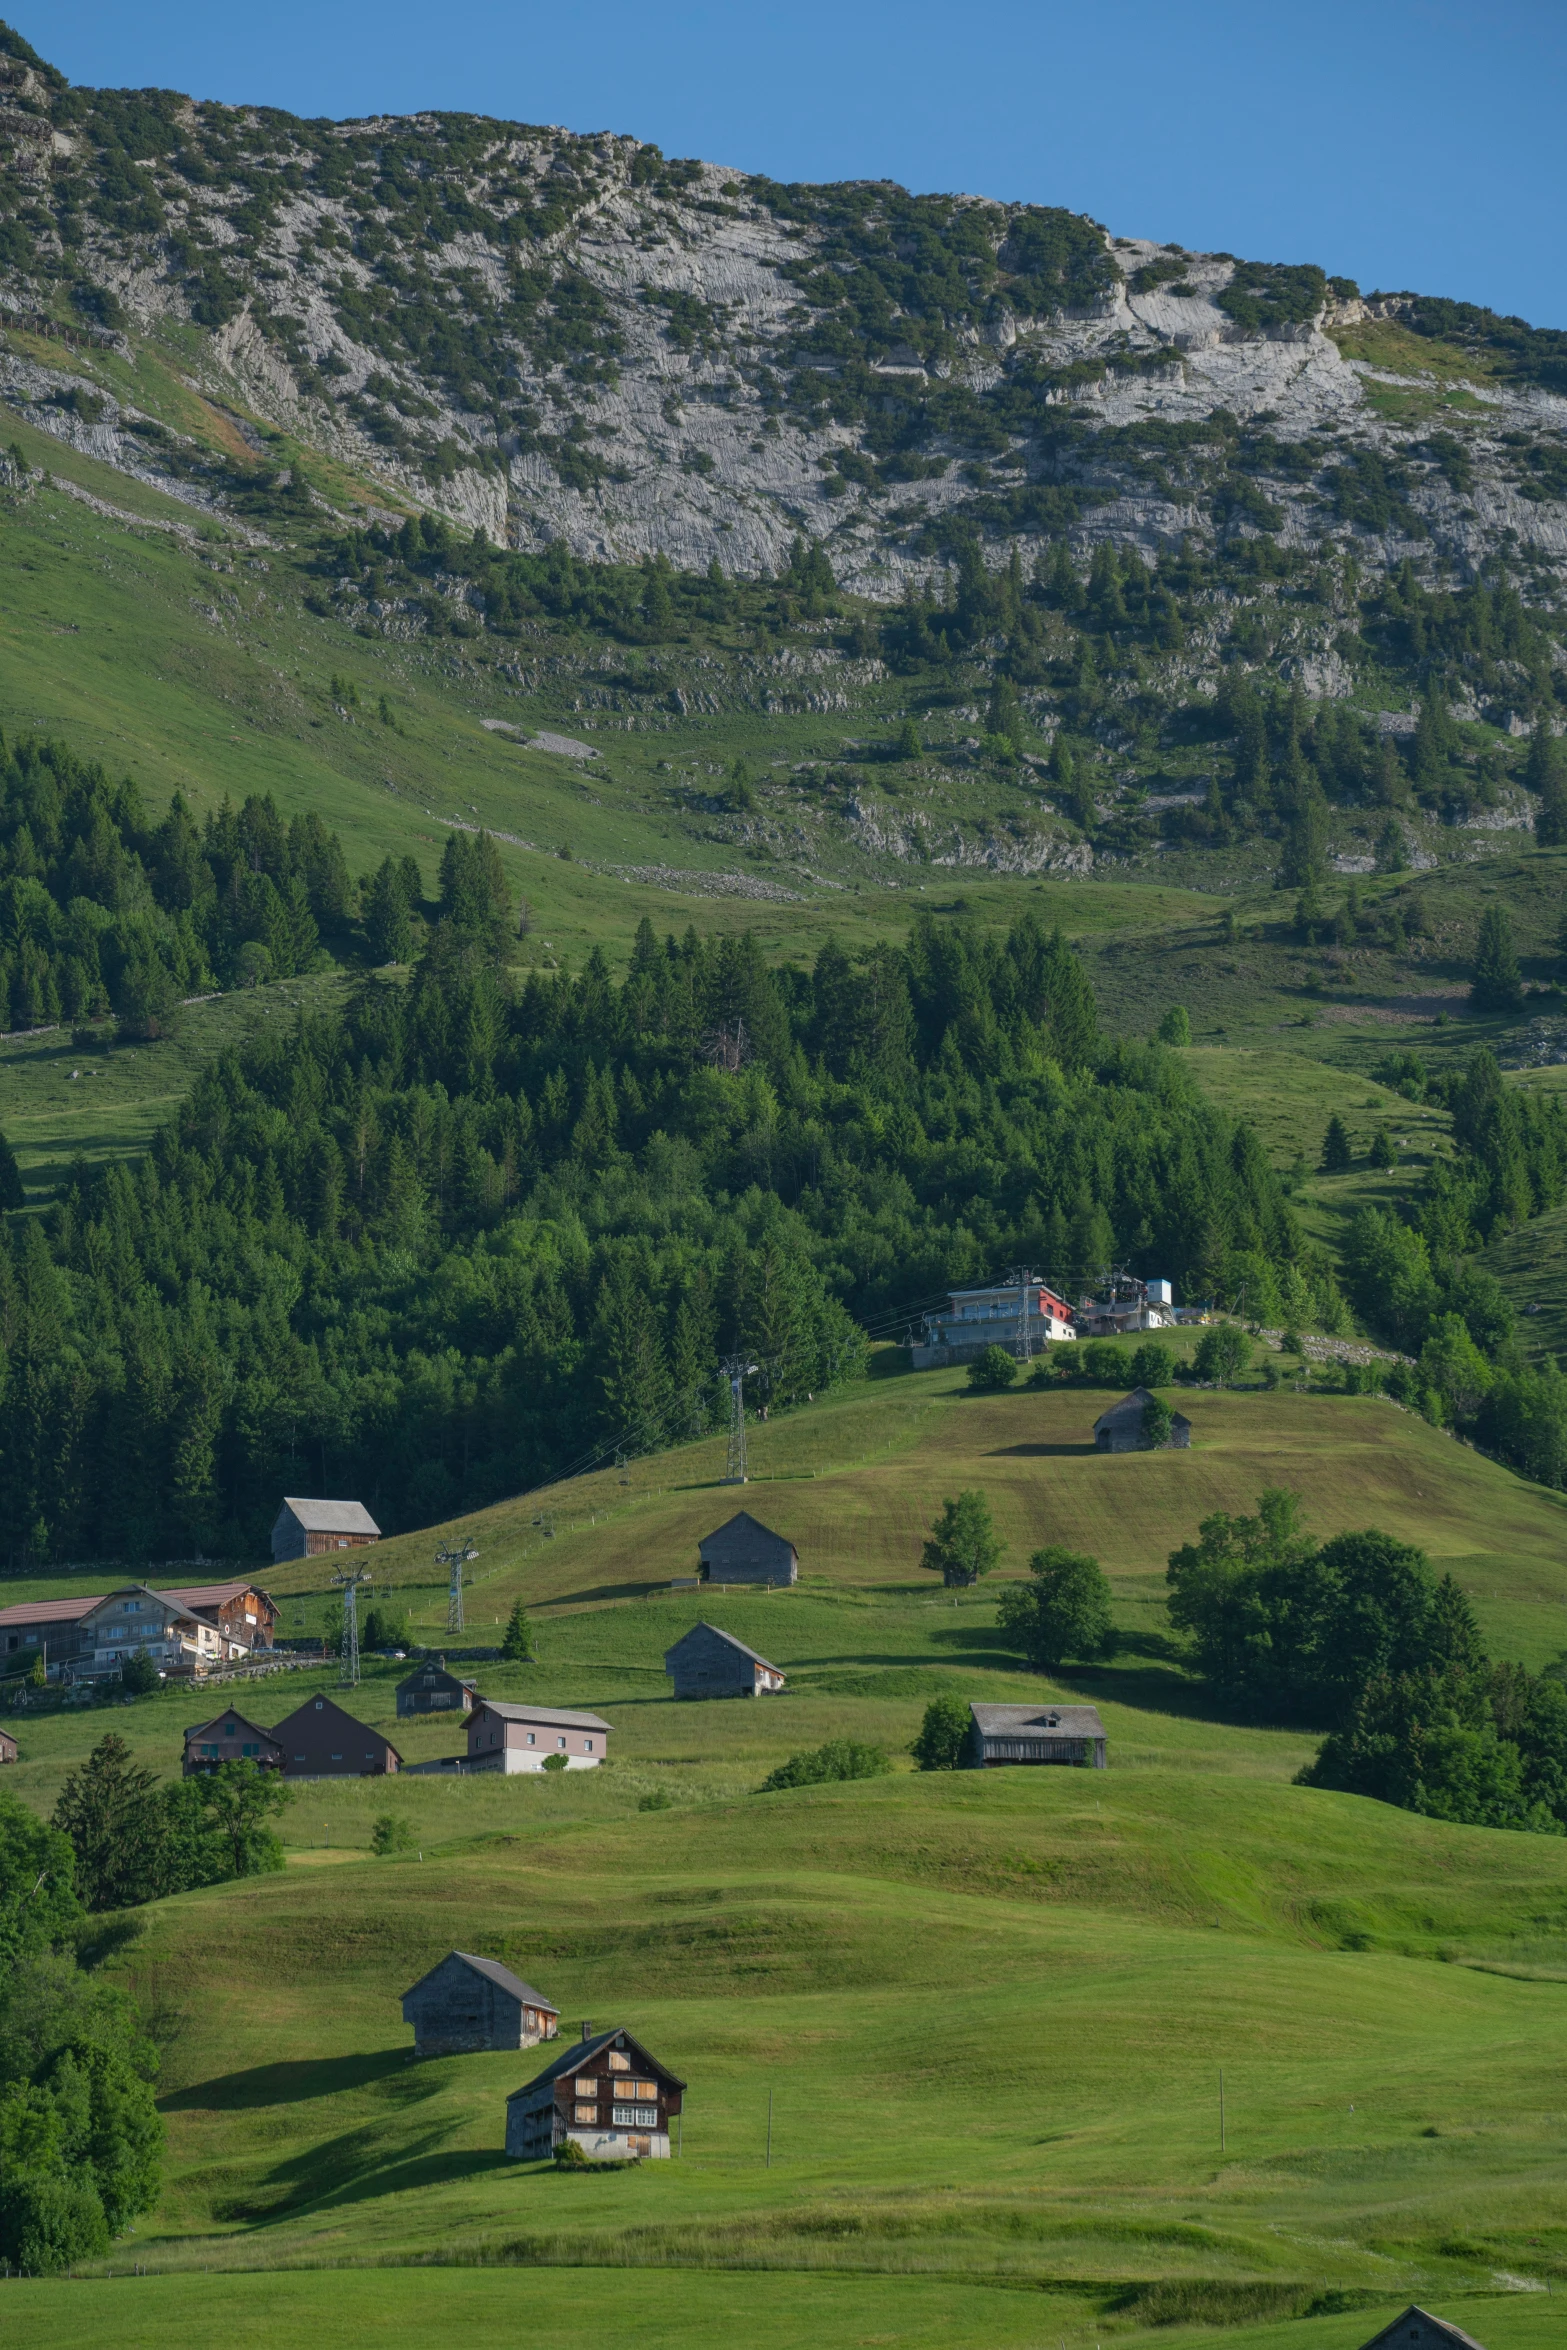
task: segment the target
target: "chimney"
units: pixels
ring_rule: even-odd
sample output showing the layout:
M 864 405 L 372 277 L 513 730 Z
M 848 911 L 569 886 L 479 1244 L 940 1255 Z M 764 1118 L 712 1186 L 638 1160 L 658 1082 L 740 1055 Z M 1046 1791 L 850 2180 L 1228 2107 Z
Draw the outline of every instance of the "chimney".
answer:
M 581 2027 L 581 2038 L 584 2043 L 592 2038 L 592 2026 L 589 2020 L 583 2019 Z

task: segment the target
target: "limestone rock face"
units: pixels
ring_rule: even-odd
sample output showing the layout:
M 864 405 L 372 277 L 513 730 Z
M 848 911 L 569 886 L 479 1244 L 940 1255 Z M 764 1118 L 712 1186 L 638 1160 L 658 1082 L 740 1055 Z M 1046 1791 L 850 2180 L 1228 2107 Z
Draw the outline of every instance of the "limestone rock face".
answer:
M 1287 546 L 1335 541 L 1367 567 L 1412 555 L 1463 578 L 1503 545 L 1567 563 L 1567 369 L 1492 367 L 1478 343 L 1472 381 L 1399 325 L 1411 298 L 1363 299 L 1342 281 L 1117 237 L 1078 215 L 975 198 L 914 198 L 883 184 L 785 189 L 727 167 L 669 160 L 635 140 L 436 114 L 329 126 L 147 93 L 71 91 L 35 60 L 0 54 L 0 184 L 36 226 L 0 246 L 0 309 L 15 320 L 56 320 L 61 363 L 7 359 L 7 394 L 48 430 L 197 504 L 225 502 L 222 468 L 110 398 L 71 400 L 87 382 L 69 347 L 185 328 L 183 371 L 242 445 L 260 422 L 317 450 L 363 489 L 362 509 L 426 507 L 504 543 L 754 575 L 779 568 L 797 537 L 824 541 L 841 582 L 888 600 L 976 536 L 991 563 L 1108 537 L 1158 546 L 1262 533 Z M 1331 655 L 1312 653 L 1331 693 Z

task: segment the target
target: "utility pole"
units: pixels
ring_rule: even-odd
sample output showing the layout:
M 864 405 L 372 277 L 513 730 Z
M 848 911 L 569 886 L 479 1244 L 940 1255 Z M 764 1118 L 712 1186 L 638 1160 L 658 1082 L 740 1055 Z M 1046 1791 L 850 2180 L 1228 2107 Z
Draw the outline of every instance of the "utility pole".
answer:
M 448 1633 L 461 1633 L 464 1629 L 463 1568 L 480 1554 L 465 1540 L 454 1544 L 442 1546 L 437 1550 L 435 1564 L 448 1568 L 449 1590 L 447 1628 Z
M 765 2166 L 770 2170 L 773 2127 L 773 2090 L 770 2086 L 768 2097 L 767 2140 Z
M 333 1585 L 342 1591 L 344 1612 L 343 1636 L 340 1652 L 340 1686 L 357 1687 L 360 1680 L 359 1636 L 357 1617 L 357 1596 L 360 1585 L 373 1583 L 373 1572 L 369 1569 L 340 1570 L 331 1577 Z
M 1029 1289 L 1036 1277 L 1028 1267 L 1017 1267 L 1008 1277 L 1019 1284 L 1019 1314 L 1015 1353 L 1017 1359 L 1025 1363 L 1032 1361 L 1032 1335 L 1029 1318 Z
M 720 1365 L 721 1373 L 729 1382 L 731 1402 L 726 1473 L 720 1482 L 730 1485 L 747 1483 L 746 1439 L 743 1385 L 745 1377 L 754 1374 L 758 1367 L 742 1354 L 725 1357 Z
M 1223 2068 L 1219 2070 L 1219 2110 L 1221 2141 L 1221 2155 L 1226 2151 L 1226 2123 L 1224 2077 Z

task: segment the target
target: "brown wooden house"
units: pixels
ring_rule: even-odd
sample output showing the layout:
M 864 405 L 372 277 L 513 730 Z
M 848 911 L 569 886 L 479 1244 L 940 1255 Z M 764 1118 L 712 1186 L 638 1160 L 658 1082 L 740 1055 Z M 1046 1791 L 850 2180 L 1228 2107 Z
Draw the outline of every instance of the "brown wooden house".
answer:
M 1433 2315 L 1417 2305 L 1410 2305 L 1398 2317 L 1376 2334 L 1363 2346 L 1363 2350 L 1482 2350 L 1482 2345 L 1472 2336 L 1452 2322 Z
M 473 1680 L 456 1676 L 448 1672 L 443 1658 L 424 1663 L 397 1685 L 396 1710 L 399 1717 L 412 1717 L 433 1712 L 459 1712 L 464 1715 L 470 1713 L 475 1702 L 475 1684 Z
M 274 1563 L 372 1544 L 380 1540 L 380 1528 L 360 1502 L 285 1496 L 270 1536 Z
M 284 1760 L 283 1749 L 275 1733 L 255 1724 L 232 1708 L 185 1732 L 182 1774 L 185 1778 L 213 1773 L 226 1761 L 251 1760 L 261 1769 L 283 1770 Z
M 232 1580 L 227 1582 L 187 1587 L 169 1587 L 167 1596 L 184 1604 L 199 1616 L 213 1623 L 231 1646 L 249 1651 L 272 1649 L 279 1611 L 271 1596 L 246 1580 Z
M 784 1672 L 736 1637 L 701 1621 L 664 1653 L 664 1670 L 673 1680 L 676 1699 L 747 1697 L 782 1692 L 785 1686 Z
M 345 1712 L 329 1698 L 320 1696 L 307 1700 L 276 1726 L 271 1734 L 282 1750 L 282 1766 L 285 1777 L 303 1779 L 389 1775 L 400 1770 L 402 1757 L 391 1743 L 368 1725 Z
M 629 2033 L 619 2028 L 594 2035 L 585 2023 L 580 2038 L 507 2100 L 506 2154 L 525 2160 L 548 2158 L 569 2139 L 591 2160 L 666 2159 L 670 2153 L 669 2121 L 680 2114 L 685 2083 L 663 2066 Z
M 12 1734 L 0 1728 L 0 1766 L 17 1762 L 19 1758 L 18 1742 Z
M 740 1511 L 699 1542 L 702 1580 L 716 1584 L 733 1585 L 793 1586 L 798 1579 L 798 1559 L 794 1545 L 759 1522 L 747 1511 Z
M 560 2011 L 498 1961 L 453 1950 L 402 1996 L 402 2019 L 414 2029 L 416 2056 L 430 2056 L 524 2048 L 557 2037 Z

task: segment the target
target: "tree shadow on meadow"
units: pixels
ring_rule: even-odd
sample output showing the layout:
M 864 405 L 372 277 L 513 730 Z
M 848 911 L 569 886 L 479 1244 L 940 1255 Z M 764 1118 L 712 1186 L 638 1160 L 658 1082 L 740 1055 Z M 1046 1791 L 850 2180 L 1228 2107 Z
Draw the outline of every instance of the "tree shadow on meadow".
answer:
M 164 2112 L 251 2110 L 362 2090 L 406 2075 L 396 2086 L 400 2096 L 412 2101 L 433 2093 L 439 2085 L 437 2078 L 416 2065 L 411 2047 L 315 2059 L 284 2060 L 188 2085 L 157 2100 Z
M 1100 1449 L 1090 1440 L 1070 1442 L 1025 1442 L 993 1448 L 985 1457 L 993 1458 L 1016 1457 L 1093 1457 Z
M 213 2208 L 218 2220 L 259 2222 L 294 2216 L 307 2209 L 331 2209 L 360 2201 L 465 2181 L 516 2166 L 501 2148 L 457 2148 L 444 2143 L 457 2125 L 429 2129 L 415 2142 L 389 2156 L 383 2127 L 350 2131 L 311 2146 L 268 2170 L 252 2187 Z

